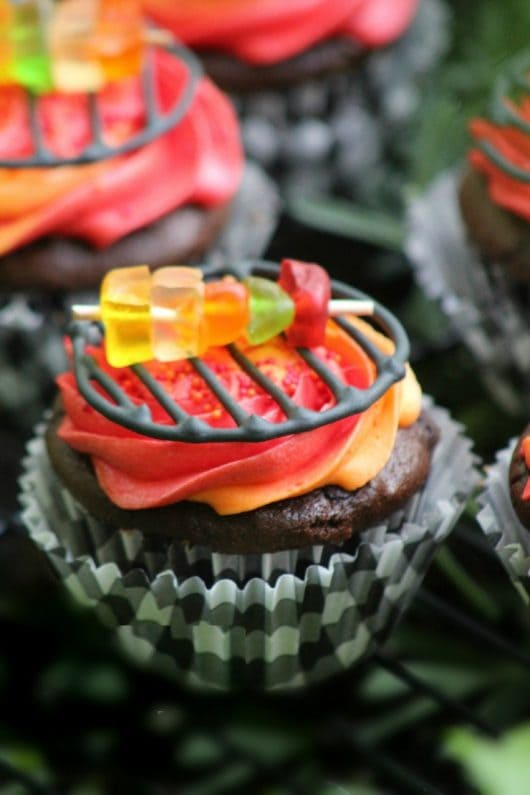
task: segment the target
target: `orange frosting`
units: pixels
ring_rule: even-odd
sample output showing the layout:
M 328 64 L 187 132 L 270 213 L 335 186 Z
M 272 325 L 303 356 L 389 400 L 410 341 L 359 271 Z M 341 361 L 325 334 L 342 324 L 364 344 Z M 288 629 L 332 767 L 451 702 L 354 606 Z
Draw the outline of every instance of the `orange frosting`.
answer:
M 391 455 L 398 427 L 413 424 L 420 411 L 421 391 L 412 372 L 409 368 L 405 379 L 388 390 L 386 394 L 364 413 L 308 432 L 259 443 L 210 443 L 196 444 L 164 441 L 143 437 L 107 420 L 90 407 L 79 394 L 71 372 L 57 379 L 63 395 L 66 414 L 58 434 L 76 450 L 90 455 L 100 484 L 111 500 L 121 507 L 135 509 L 165 505 L 184 499 L 207 503 L 220 514 L 231 514 L 254 509 L 274 501 L 306 493 L 329 483 L 352 491 L 364 485 L 382 469 Z M 267 374 L 281 385 L 297 403 L 321 411 L 333 404 L 333 398 L 325 385 L 279 337 L 269 343 L 246 350 L 247 355 L 267 368 Z M 215 425 L 228 426 L 231 420 L 187 362 L 166 364 L 149 363 L 149 369 L 188 411 Z M 314 349 L 345 382 L 364 388 L 374 380 L 374 365 L 351 338 L 333 324 L 328 323 L 325 347 Z M 246 410 L 276 422 L 282 419 L 281 410 L 269 396 L 259 392 L 245 374 L 235 368 L 225 349 L 212 349 L 204 358 Z M 129 369 L 115 370 L 105 366 L 136 403 L 150 401 L 141 384 Z M 391 351 L 392 343 L 359 319 L 351 320 L 384 351 Z M 152 405 L 156 421 L 164 421 L 164 411 Z

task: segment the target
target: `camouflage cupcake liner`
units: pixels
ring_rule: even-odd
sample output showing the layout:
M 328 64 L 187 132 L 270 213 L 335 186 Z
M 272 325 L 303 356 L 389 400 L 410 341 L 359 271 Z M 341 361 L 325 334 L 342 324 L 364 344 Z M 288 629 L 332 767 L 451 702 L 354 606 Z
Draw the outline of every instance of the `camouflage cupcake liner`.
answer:
M 288 690 L 308 685 L 347 669 L 384 641 L 410 602 L 424 575 L 435 551 L 453 527 L 476 480 L 471 444 L 444 410 L 430 408 L 442 437 L 434 454 L 430 476 L 424 488 L 386 522 L 365 530 L 349 545 L 256 556 L 219 555 L 200 548 L 183 550 L 175 568 L 163 568 L 164 561 L 136 536 L 123 540 L 123 533 L 111 533 L 87 514 L 56 481 L 43 444 L 42 429 L 30 444 L 21 483 L 23 519 L 33 540 L 47 555 L 66 587 L 81 603 L 94 606 L 103 621 L 115 627 L 122 643 L 136 658 L 156 665 L 189 686 L 221 690 L 235 689 Z
M 468 240 L 460 214 L 457 194 L 459 178 L 459 171 L 449 171 L 440 175 L 423 195 L 412 201 L 409 207 L 406 252 L 415 269 L 417 280 L 428 296 L 439 303 L 454 331 L 470 351 L 478 365 L 481 378 L 493 398 L 507 411 L 517 414 L 525 412 L 530 396 L 530 325 L 529 320 L 530 302 L 518 295 L 500 267 L 482 261 L 478 253 Z
M 484 491 L 479 497 L 480 511 L 477 517 L 479 523 L 490 544 L 498 555 L 516 589 L 526 603 L 530 605 L 530 532 L 521 523 L 512 505 L 509 486 L 509 469 L 512 456 L 517 440 L 513 439 L 508 446 L 497 454 L 495 463 L 489 467 Z

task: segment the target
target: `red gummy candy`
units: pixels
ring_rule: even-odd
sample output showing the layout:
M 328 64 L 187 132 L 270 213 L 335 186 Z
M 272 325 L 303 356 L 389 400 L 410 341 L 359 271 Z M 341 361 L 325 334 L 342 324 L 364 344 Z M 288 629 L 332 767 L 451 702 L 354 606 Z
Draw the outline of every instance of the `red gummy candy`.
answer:
M 286 331 L 287 340 L 290 345 L 300 347 L 314 347 L 320 345 L 324 342 L 326 324 L 328 317 L 328 306 L 331 296 L 331 286 L 329 276 L 325 270 L 317 264 L 307 263 L 289 259 L 284 259 L 281 264 L 279 284 L 290 296 L 295 304 L 295 319 L 291 325 Z

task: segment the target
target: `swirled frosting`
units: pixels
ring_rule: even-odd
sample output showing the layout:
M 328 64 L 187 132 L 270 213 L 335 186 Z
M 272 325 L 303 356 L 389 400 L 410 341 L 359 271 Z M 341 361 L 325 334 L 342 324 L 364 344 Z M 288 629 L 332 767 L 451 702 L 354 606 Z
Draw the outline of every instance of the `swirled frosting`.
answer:
M 305 493 L 330 483 L 351 491 L 365 485 L 384 467 L 392 452 L 398 427 L 410 425 L 418 418 L 422 393 L 410 368 L 404 380 L 389 389 L 368 411 L 310 431 L 264 442 L 197 443 L 171 442 L 148 438 L 109 421 L 86 403 L 78 390 L 72 373 L 63 374 L 58 380 L 66 413 L 58 435 L 74 449 L 90 456 L 101 488 L 117 506 L 129 509 L 156 507 L 184 500 L 207 503 L 220 514 L 234 514 Z M 299 404 L 315 410 L 324 410 L 335 401 L 327 387 L 282 339 L 278 338 L 245 351 L 246 355 L 255 362 Z M 151 372 L 189 413 L 197 416 L 215 426 L 227 426 L 234 423 L 187 361 L 167 364 L 154 362 L 147 365 Z M 356 343 L 335 325 L 329 322 L 324 346 L 313 349 L 344 382 L 363 389 L 375 380 L 374 364 Z M 246 411 L 265 417 L 273 423 L 282 420 L 282 413 L 272 398 L 261 390 L 237 367 L 225 349 L 210 349 L 204 359 Z M 170 421 L 130 369 L 112 369 L 105 361 L 102 349 L 93 351 L 100 365 L 115 379 L 135 403 L 148 403 L 157 422 Z M 392 350 L 392 343 L 361 320 L 352 320 L 386 354 Z
M 0 169 L 0 255 L 42 236 L 53 234 L 85 239 L 95 247 L 104 247 L 182 206 L 192 204 L 211 207 L 227 202 L 235 193 L 240 183 L 243 161 L 237 120 L 228 99 L 207 79 L 202 79 L 185 117 L 172 130 L 132 153 L 86 165 L 43 168 Z M 39 109 L 45 142 L 52 151 L 63 156 L 73 156 L 85 147 L 91 138 L 86 96 L 50 94 L 41 100 Z M 139 77 L 106 86 L 99 99 L 105 138 L 116 145 L 144 126 L 145 110 Z M 7 88 L 0 91 L 0 157 L 21 157 L 32 151 L 27 101 L 19 88 Z M 182 94 L 187 80 L 187 67 L 177 58 L 161 51 L 155 55 L 155 73 L 161 109 L 167 111 Z
M 348 37 L 368 48 L 384 46 L 400 36 L 409 25 L 417 9 L 418 0 L 288 0 L 174 0 L 144 0 L 144 7 L 156 22 L 173 30 L 180 40 L 198 49 L 214 49 L 230 53 L 244 61 L 254 65 L 276 63 L 296 55 L 324 40 L 336 37 Z
M 526 97 L 518 103 L 508 99 L 504 100 L 506 112 L 514 114 L 517 124 L 512 124 L 486 119 L 474 119 L 470 125 L 470 132 L 477 145 L 471 151 L 469 157 L 472 167 L 487 178 L 489 196 L 494 203 L 525 219 L 530 221 L 530 98 Z M 506 120 L 510 117 L 503 114 Z M 528 130 L 523 128 L 526 123 Z
M 521 454 L 524 459 L 527 468 L 530 472 L 530 436 L 525 436 L 521 443 L 520 450 Z M 530 501 L 530 476 L 527 480 L 521 495 L 521 498 L 526 501 Z

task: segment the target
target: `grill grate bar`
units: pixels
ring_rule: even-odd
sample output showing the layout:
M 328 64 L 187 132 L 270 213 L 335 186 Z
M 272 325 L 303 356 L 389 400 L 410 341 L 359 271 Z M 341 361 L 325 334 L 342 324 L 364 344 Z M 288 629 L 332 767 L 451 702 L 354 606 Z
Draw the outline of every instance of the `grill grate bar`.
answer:
M 157 90 L 155 80 L 155 71 L 153 63 L 152 53 L 148 49 L 146 56 L 146 66 L 142 74 L 142 79 L 144 98 L 147 119 L 149 125 L 155 124 L 157 116 L 157 102 L 156 98 Z
M 34 95 L 30 94 L 28 97 L 28 110 L 31 134 L 34 143 L 36 155 L 48 161 L 49 155 L 46 150 L 44 143 L 38 115 L 38 107 L 36 99 Z
M 289 417 L 295 416 L 298 412 L 299 407 L 284 393 L 280 387 L 276 384 L 246 357 L 235 344 L 231 344 L 227 347 L 231 355 L 244 372 L 245 372 L 261 387 L 270 394 L 285 414 Z
M 94 94 L 90 94 L 88 99 L 89 105 L 89 111 L 90 123 L 94 144 L 88 149 L 91 151 L 97 151 L 104 145 L 103 136 L 103 130 L 101 118 L 99 112 L 97 96 Z
M 90 377 L 102 386 L 109 395 L 121 406 L 128 408 L 134 407 L 134 404 L 106 373 L 98 367 L 93 357 L 85 356 L 85 363 Z
M 388 358 L 370 341 L 356 328 L 344 318 L 338 317 L 334 321 L 353 338 L 374 362 L 376 365 L 378 372 L 382 370 Z
M 174 421 L 177 423 L 184 422 L 188 419 L 189 415 L 174 401 L 170 397 L 156 380 L 151 375 L 147 369 L 133 364 L 131 368 L 135 374 L 151 393 Z
M 396 365 L 393 357 L 383 354 L 378 347 L 374 344 L 349 322 L 343 318 L 336 318 L 336 323 L 353 338 L 374 362 L 378 373 L 390 372 L 400 377 L 405 376 L 405 369 L 404 364 Z
M 250 415 L 242 409 L 225 388 L 205 362 L 197 357 L 193 357 L 189 361 L 196 371 L 203 379 L 211 390 L 234 420 L 238 426 L 244 425 L 248 420 Z
M 111 146 L 106 143 L 103 133 L 103 124 L 97 94 L 87 94 L 87 103 L 91 134 L 91 140 L 83 150 L 74 156 L 61 156 L 49 151 L 44 142 L 38 112 L 39 98 L 27 91 L 27 98 L 30 129 L 34 147 L 32 154 L 22 158 L 0 159 L 0 167 L 11 168 L 19 168 L 49 166 L 77 165 L 101 160 L 130 152 L 146 144 L 177 126 L 187 112 L 195 94 L 198 82 L 204 73 L 201 63 L 193 53 L 180 45 L 173 45 L 165 48 L 183 61 L 188 71 L 188 79 L 181 95 L 169 111 L 163 112 L 158 108 L 155 68 L 152 48 L 147 48 L 144 67 L 140 77 L 145 108 L 145 123 L 143 128 L 119 146 Z
M 350 395 L 359 395 L 360 391 L 350 386 L 346 385 L 330 371 L 318 356 L 308 349 L 301 348 L 297 350 L 299 354 L 304 360 L 317 374 L 321 379 L 326 384 L 333 394 L 337 401 Z

